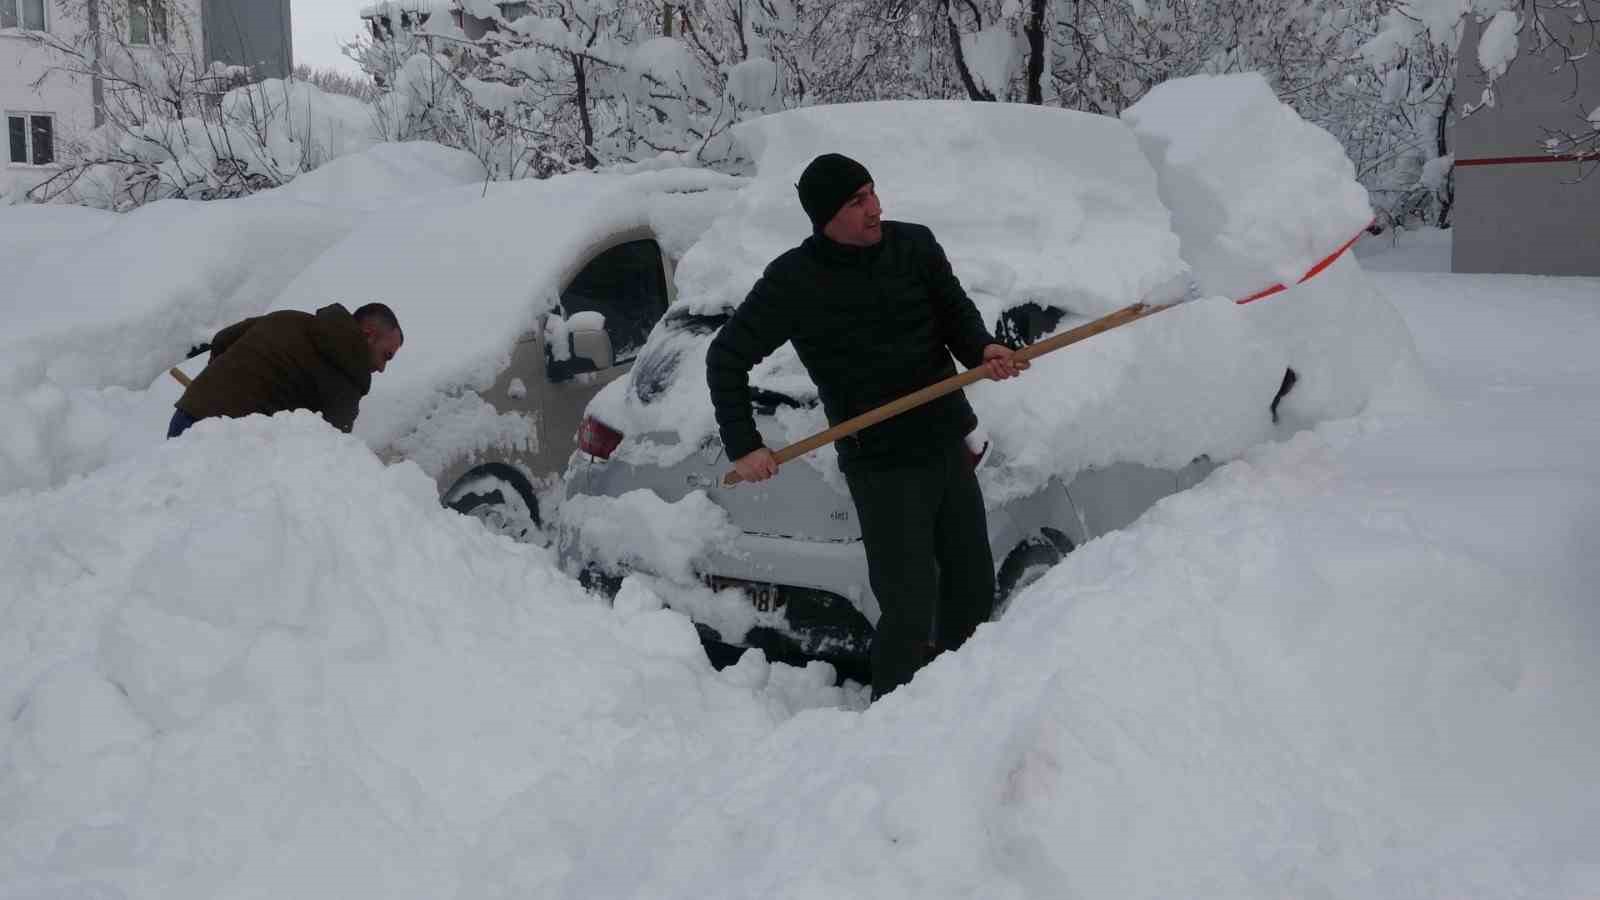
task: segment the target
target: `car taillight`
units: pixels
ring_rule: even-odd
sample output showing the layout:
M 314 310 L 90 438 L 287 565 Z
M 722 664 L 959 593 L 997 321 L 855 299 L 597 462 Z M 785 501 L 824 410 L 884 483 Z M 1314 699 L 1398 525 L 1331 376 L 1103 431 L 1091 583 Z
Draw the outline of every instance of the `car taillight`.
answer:
M 577 437 L 579 448 L 584 452 L 601 459 L 608 459 L 624 439 L 623 433 L 611 428 L 592 416 L 586 416 L 580 424 Z

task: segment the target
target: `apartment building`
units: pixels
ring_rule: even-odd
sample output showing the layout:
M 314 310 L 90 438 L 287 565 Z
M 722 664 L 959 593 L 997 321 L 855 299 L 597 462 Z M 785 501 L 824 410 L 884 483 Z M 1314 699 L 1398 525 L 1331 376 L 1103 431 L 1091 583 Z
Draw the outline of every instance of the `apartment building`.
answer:
M 0 111 L 6 126 L 6 148 L 0 181 L 27 188 L 48 178 L 57 170 L 71 138 L 88 132 L 100 123 L 106 86 L 101 79 L 73 72 L 70 57 L 40 45 L 39 37 L 62 46 L 91 47 L 96 37 L 128 46 L 136 55 L 174 50 L 229 64 L 252 66 L 259 77 L 283 77 L 292 67 L 289 0 L 0 0 Z

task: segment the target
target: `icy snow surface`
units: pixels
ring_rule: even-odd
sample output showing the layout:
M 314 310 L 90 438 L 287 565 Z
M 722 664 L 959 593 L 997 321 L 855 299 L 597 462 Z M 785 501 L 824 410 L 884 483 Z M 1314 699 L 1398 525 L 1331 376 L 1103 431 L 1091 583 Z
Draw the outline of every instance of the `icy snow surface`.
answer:
M 432 482 L 410 463 L 389 466 L 307 413 L 208 423 L 57 489 L 0 496 L 0 896 L 214 899 L 240 897 L 1231 897 L 1580 898 L 1600 893 L 1600 771 L 1594 529 L 1600 498 L 1596 280 L 1395 273 L 1377 279 L 1408 319 L 1440 398 L 1429 409 L 1337 421 L 1253 452 L 1124 530 L 1081 547 L 961 651 L 938 660 L 908 687 L 862 712 L 859 692 L 826 687 L 826 670 L 768 666 L 755 655 L 718 674 L 704 662 L 688 622 L 635 579 L 611 609 L 556 572 L 548 551 L 502 540 L 438 506 Z

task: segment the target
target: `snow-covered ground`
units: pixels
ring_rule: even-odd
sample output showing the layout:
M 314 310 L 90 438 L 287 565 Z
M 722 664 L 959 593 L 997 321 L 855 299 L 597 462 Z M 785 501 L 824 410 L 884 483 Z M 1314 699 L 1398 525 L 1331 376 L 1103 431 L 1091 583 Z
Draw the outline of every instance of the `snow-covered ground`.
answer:
M 1600 378 L 1600 280 L 1440 274 L 1440 236 L 1405 237 L 1397 247 L 1366 243 L 1357 252 L 1414 335 L 1436 399 L 1425 407 L 1332 422 L 1247 455 L 1124 530 L 1081 547 L 957 654 L 942 657 L 907 688 L 866 709 L 859 689 L 829 687 L 827 673 L 747 660 L 718 674 L 705 663 L 688 622 L 633 582 L 610 608 L 558 573 L 547 550 L 503 541 L 438 506 L 433 484 L 412 464 L 389 466 L 308 415 L 201 424 L 187 436 L 51 487 L 0 495 L 0 896 L 129 898 L 334 897 L 1385 897 L 1576 898 L 1600 895 L 1600 656 L 1600 416 L 1592 394 Z

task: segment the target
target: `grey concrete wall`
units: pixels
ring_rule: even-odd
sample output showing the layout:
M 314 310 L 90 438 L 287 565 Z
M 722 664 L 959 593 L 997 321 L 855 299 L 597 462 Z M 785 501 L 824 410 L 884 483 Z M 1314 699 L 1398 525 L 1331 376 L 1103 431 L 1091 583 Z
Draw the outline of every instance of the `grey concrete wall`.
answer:
M 1600 275 L 1600 167 L 1593 163 L 1551 162 L 1461 165 L 1469 160 L 1542 156 L 1546 127 L 1582 131 L 1582 114 L 1600 105 L 1600 56 L 1583 60 L 1577 80 L 1569 69 L 1553 72 L 1551 61 L 1528 55 L 1527 48 L 1496 86 L 1497 104 L 1458 120 L 1449 139 L 1456 160 L 1451 269 L 1457 272 L 1498 272 L 1561 275 Z M 1460 46 L 1455 102 L 1477 101 L 1485 83 L 1476 53 L 1481 27 L 1469 21 Z
M 293 68 L 292 31 L 289 0 L 204 0 L 204 29 L 208 58 L 225 63 L 252 67 L 257 77 L 270 78 L 284 78 Z M 321 0 L 302 0 L 302 2 L 321 2 Z

